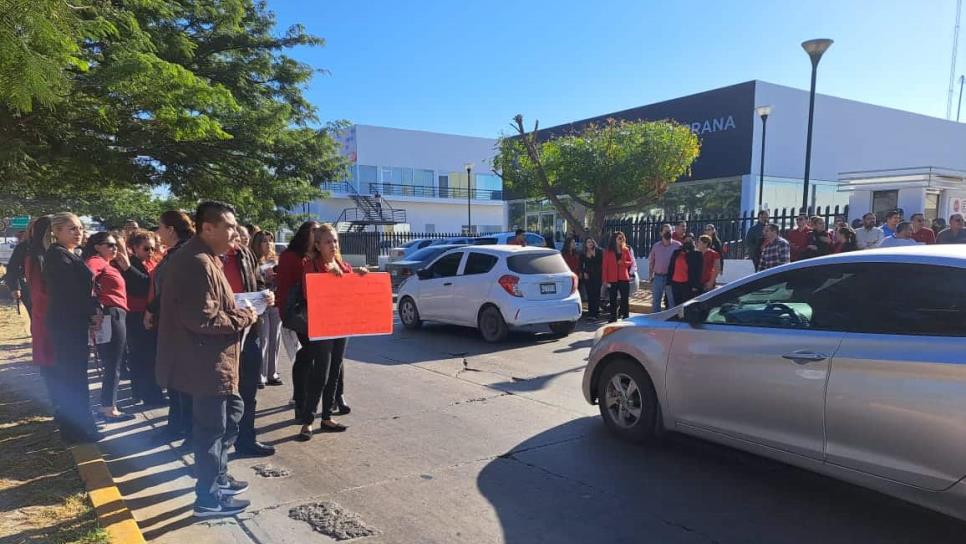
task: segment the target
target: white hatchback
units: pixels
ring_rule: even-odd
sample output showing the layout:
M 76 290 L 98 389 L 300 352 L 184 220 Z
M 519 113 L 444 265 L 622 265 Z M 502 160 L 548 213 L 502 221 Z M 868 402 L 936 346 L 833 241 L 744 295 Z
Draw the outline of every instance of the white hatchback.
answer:
M 506 338 L 509 328 L 545 324 L 557 335 L 566 335 L 573 331 L 581 314 L 581 300 L 577 288 L 577 279 L 558 252 L 551 249 L 501 245 L 469 246 L 448 251 L 404 282 L 399 288 L 398 309 L 403 325 L 411 329 L 419 328 L 424 320 L 477 327 L 486 341 L 497 342 Z

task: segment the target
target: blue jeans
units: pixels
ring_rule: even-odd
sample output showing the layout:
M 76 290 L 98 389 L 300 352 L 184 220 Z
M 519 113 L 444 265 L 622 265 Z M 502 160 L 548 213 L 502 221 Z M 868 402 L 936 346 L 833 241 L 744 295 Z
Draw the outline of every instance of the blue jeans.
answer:
M 664 310 L 668 309 L 675 306 L 674 299 L 671 288 L 666 275 L 655 275 L 652 280 L 651 284 L 652 294 L 652 313 L 654 313 L 662 311 L 663 298 L 666 294 L 669 305 Z

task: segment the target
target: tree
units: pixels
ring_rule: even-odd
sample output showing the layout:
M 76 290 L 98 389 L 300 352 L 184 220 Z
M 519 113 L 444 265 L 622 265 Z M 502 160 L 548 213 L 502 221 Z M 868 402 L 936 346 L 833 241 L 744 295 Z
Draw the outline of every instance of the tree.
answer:
M 601 236 L 605 219 L 612 215 L 641 209 L 661 197 L 675 180 L 686 173 L 698 155 L 700 146 L 698 139 L 687 127 L 671 121 L 637 122 L 610 120 L 601 125 L 590 124 L 578 132 L 543 140 L 535 122 L 534 131 L 526 132 L 522 115 L 516 115 L 513 125 L 518 135 L 500 139 L 498 155 L 494 158 L 494 168 L 504 181 L 505 191 L 522 194 L 529 198 L 548 198 L 555 208 L 582 237 Z M 591 226 L 588 230 L 575 218 L 574 203 L 591 211 Z
M 61 100 L 41 101 L 30 112 L 0 97 L 0 213 L 28 200 L 57 204 L 45 210 L 70 209 L 86 214 L 99 211 L 83 206 L 97 201 L 75 197 L 127 190 L 142 192 L 145 205 L 151 203 L 150 190 L 160 187 L 181 202 L 192 203 L 205 198 L 219 198 L 236 204 L 243 219 L 274 225 L 286 219 L 285 208 L 324 196 L 320 182 L 343 177 L 345 165 L 332 134 L 342 124 L 327 124 L 319 128 L 315 109 L 301 92 L 316 70 L 281 53 L 295 46 L 321 46 L 325 42 L 295 25 L 280 36 L 273 34 L 275 19 L 262 0 L 140 0 L 134 3 L 93 0 L 79 6 L 52 0 L 43 2 L 59 9 L 64 5 L 79 22 L 77 33 L 67 24 L 61 36 L 76 36 L 78 51 L 66 48 L 79 62 L 48 55 L 68 76 Z M 12 67 L 0 64 L 0 78 Z M 104 198 L 105 203 L 120 203 L 120 199 Z M 43 26 L 31 18 L 34 29 Z

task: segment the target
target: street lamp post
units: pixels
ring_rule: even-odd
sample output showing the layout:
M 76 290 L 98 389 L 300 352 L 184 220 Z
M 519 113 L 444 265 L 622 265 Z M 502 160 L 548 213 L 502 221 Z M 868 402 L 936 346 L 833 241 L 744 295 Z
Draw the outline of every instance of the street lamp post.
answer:
M 807 213 L 808 207 L 810 164 L 812 141 L 814 109 L 817 69 L 818 64 L 823 54 L 832 44 L 834 40 L 828 39 L 815 39 L 806 41 L 801 44 L 803 48 L 810 57 L 812 67 L 807 132 L 805 166 L 803 188 L 802 213 Z
M 467 224 L 467 235 L 472 235 L 471 206 L 471 172 L 474 165 L 471 163 L 466 163 L 464 166 L 466 170 L 467 174 L 467 215 L 468 219 Z
M 771 112 L 772 108 L 770 105 L 756 107 L 756 112 L 762 120 L 762 134 L 760 166 L 760 175 L 758 197 L 758 211 L 762 211 L 764 180 L 765 154 L 765 143 L 766 135 L 767 119 Z
M 960 120 L 961 104 L 962 106 L 963 88 L 965 82 L 966 84 L 966 75 L 960 75 L 960 87 L 959 100 L 957 110 L 957 116 L 956 121 L 959 122 Z

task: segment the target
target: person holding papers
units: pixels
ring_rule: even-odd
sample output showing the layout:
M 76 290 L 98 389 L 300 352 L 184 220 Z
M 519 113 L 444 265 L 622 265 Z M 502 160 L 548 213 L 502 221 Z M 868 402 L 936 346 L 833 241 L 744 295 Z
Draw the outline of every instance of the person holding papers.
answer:
M 310 341 L 308 346 L 309 366 L 302 396 L 302 404 L 296 408 L 302 426 L 298 438 L 303 441 L 310 440 L 313 436 L 312 425 L 317 415 L 320 420 L 320 432 L 343 432 L 347 427 L 332 420 L 333 406 L 336 401 L 337 389 L 347 342 L 346 337 L 322 340 Z M 303 264 L 303 275 L 318 273 L 329 273 L 339 277 L 353 273 L 352 267 L 343 260 L 339 248 L 338 234 L 332 224 L 321 224 L 313 234 L 312 241 Z M 364 267 L 356 269 L 356 273 L 363 275 L 369 271 Z M 321 400 L 321 411 L 317 410 Z

